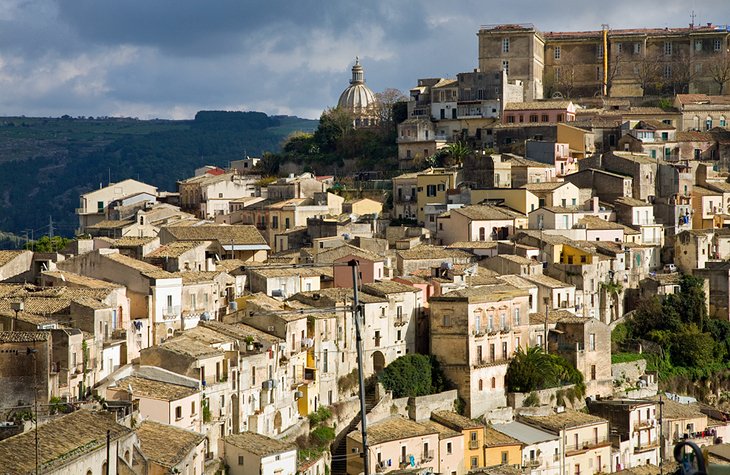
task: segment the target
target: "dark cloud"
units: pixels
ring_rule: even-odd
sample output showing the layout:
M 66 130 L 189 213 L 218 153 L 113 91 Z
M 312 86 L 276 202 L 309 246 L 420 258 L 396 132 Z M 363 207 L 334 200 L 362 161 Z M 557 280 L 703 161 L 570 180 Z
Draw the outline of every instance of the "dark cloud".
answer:
M 637 1 L 615 0 L 609 4 L 593 0 L 464 0 L 449 2 L 430 0 L 267 0 L 223 0 L 202 2 L 195 0 L 3 0 L 0 5 L 0 114 L 51 115 L 133 115 L 141 117 L 190 117 L 197 109 L 242 108 L 317 117 L 322 109 L 334 104 L 349 78 L 349 69 L 356 54 L 362 58 L 369 86 L 376 91 L 391 87 L 407 90 L 419 77 L 448 76 L 477 67 L 477 32 L 480 25 L 507 22 L 532 22 L 542 31 L 599 29 L 604 22 L 613 28 L 683 26 L 689 22 L 691 9 L 695 7 L 698 22 L 728 23 L 726 0 L 706 0 L 697 7 L 684 0 L 644 1 L 637 12 Z

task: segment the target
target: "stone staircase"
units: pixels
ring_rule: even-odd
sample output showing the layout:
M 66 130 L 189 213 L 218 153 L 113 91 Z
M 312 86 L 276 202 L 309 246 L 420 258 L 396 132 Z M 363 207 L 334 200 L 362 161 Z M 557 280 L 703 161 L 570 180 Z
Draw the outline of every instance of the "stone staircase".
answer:
M 331 471 L 332 475 L 345 475 L 347 472 L 347 458 L 352 455 L 347 453 L 346 442 L 347 435 L 358 428 L 361 421 L 361 414 L 358 412 L 346 429 L 341 432 L 331 445 L 332 461 Z M 366 408 L 366 412 L 370 412 L 373 407 L 379 402 L 375 392 L 374 386 L 367 384 L 365 398 Z

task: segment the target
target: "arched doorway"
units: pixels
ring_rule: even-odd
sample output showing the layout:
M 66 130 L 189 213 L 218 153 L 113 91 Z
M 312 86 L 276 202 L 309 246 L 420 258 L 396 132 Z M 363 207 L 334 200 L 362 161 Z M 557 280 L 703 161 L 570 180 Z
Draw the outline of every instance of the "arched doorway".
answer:
M 373 369 L 376 374 L 381 372 L 385 366 L 385 358 L 382 352 L 378 351 L 375 351 L 372 356 L 373 362 Z
M 282 424 L 282 417 L 280 411 L 277 411 L 274 418 L 274 430 L 277 434 L 281 432 Z

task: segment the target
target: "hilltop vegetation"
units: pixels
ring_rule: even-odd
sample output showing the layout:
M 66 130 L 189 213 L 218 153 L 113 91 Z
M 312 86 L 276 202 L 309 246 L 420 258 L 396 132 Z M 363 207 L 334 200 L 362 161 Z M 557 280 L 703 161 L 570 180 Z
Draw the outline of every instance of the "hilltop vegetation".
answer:
M 223 166 L 247 153 L 252 156 L 260 155 L 267 151 L 278 151 L 283 140 L 296 131 L 311 132 L 317 125 L 317 121 L 285 116 L 270 116 L 257 112 L 232 112 L 202 111 L 192 120 L 181 121 L 161 120 L 140 120 L 128 118 L 41 118 L 9 117 L 0 119 L 0 230 L 22 234 L 25 229 L 41 230 L 51 215 L 56 223 L 56 232 L 71 236 L 77 222 L 74 215 L 79 195 L 104 184 L 130 178 L 139 179 L 163 189 L 175 191 L 175 181 L 192 175 L 195 168 L 208 164 Z

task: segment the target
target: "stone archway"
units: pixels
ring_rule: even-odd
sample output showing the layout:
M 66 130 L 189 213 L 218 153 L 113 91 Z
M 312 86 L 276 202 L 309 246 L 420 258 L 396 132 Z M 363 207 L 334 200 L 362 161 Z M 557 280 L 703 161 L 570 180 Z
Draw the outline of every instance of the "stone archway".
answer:
M 385 357 L 381 351 L 375 351 L 372 356 L 373 362 L 373 367 L 374 373 L 378 374 L 384 369 L 385 365 Z

